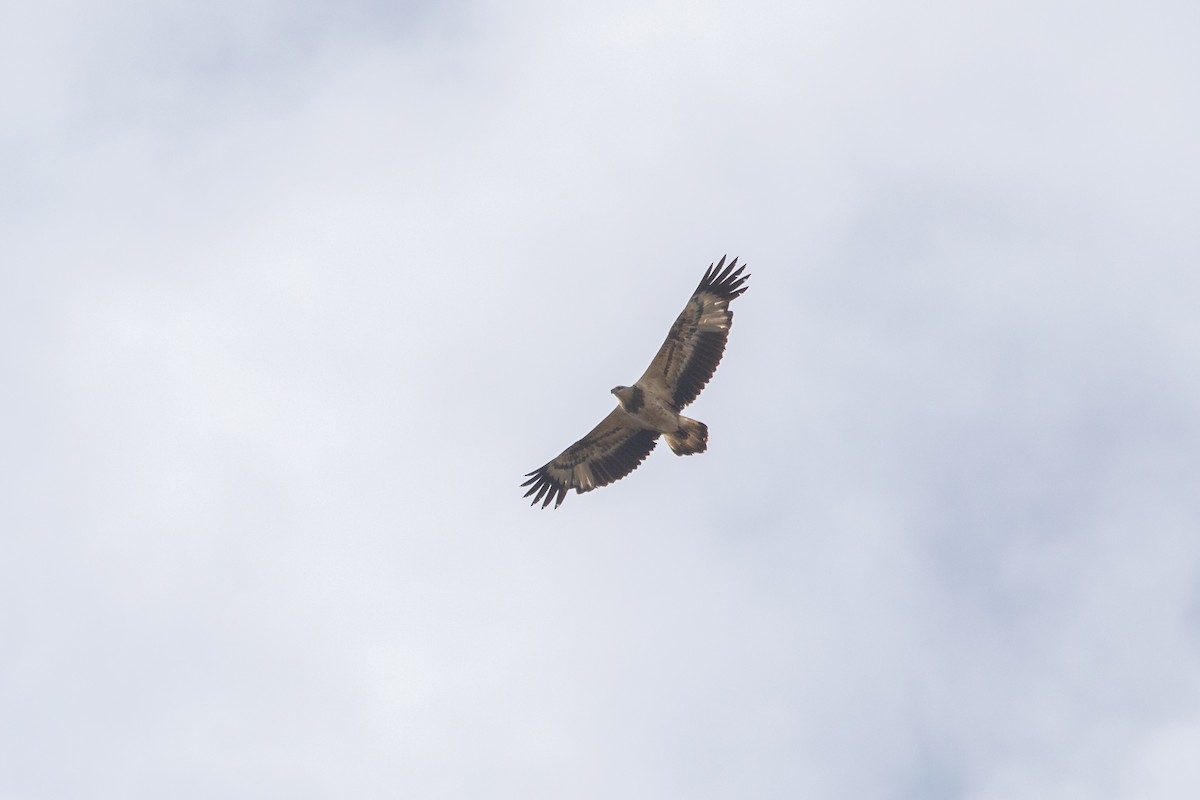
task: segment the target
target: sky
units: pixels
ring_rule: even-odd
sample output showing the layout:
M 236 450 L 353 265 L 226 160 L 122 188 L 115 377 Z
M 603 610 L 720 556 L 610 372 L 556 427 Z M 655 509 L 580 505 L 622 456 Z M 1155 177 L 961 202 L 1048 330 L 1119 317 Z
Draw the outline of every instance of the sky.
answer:
M 842 798 L 1159 800 L 1200 796 L 1200 243 L 1200 60 L 1194 2 L 688 2 L 71 2 L 0 9 L 0 642 L 0 796 L 7 798 Z M 548 510 L 530 509 L 518 484 L 611 410 L 610 388 L 640 375 L 708 264 L 738 255 L 751 273 L 721 369 L 688 413 L 710 426 L 709 452 L 682 460 L 661 446 L 631 477 Z

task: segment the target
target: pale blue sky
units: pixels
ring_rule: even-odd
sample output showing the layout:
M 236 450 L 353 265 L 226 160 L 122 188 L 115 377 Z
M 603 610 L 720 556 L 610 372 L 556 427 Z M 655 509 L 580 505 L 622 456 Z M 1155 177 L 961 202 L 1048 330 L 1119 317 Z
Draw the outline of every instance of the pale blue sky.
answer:
M 0 796 L 13 797 L 1012 798 L 1194 798 L 1200 791 L 1200 274 L 1200 98 L 1193 4 L 729 3 L 118 3 L 7 6 L 0 14 L 0 362 L 4 374 L 0 578 Z M 545 512 L 529 509 L 517 484 L 609 411 L 609 388 L 639 375 L 709 262 L 738 254 L 753 272 L 722 368 L 689 413 L 710 425 L 709 453 L 680 460 L 661 447 L 628 479 Z

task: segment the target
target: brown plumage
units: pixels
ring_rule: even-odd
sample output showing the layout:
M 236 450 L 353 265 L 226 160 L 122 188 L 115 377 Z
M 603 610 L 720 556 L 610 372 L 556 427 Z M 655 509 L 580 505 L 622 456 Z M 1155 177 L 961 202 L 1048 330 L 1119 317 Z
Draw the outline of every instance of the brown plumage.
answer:
M 661 434 L 675 453 L 683 456 L 707 450 L 707 425 L 680 415 L 680 411 L 694 400 L 712 377 L 723 355 L 732 321 L 729 303 L 746 291 L 744 267 L 737 267 L 737 257 L 726 266 L 724 257 L 715 266 L 711 264 L 646 371 L 632 387 L 618 386 L 612 390 L 620 404 L 592 430 L 554 459 L 526 476 L 527 496 L 533 495 L 532 504 L 560 506 L 569 488 L 580 494 L 613 482 L 635 470 L 655 447 Z

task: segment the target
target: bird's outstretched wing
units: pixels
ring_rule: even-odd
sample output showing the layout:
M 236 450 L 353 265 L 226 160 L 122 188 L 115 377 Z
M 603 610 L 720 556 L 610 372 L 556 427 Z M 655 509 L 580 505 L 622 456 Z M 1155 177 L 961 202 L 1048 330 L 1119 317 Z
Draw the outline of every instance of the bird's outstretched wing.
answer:
M 731 301 L 747 290 L 745 282 L 751 275 L 741 275 L 745 267 L 737 267 L 738 258 L 726 265 L 724 256 L 715 267 L 711 264 L 683 311 L 678 316 L 665 340 L 646 371 L 637 383 L 648 391 L 671 400 L 678 411 L 694 400 L 712 377 L 723 356 L 733 316 L 728 306 Z
M 568 490 L 574 488 L 577 493 L 583 493 L 618 480 L 636 469 L 656 446 L 659 433 L 636 427 L 628 415 L 618 406 L 589 433 L 539 469 L 527 474 L 528 480 L 520 485 L 530 487 L 524 497 L 534 495 L 531 505 L 536 505 L 540 500 L 544 509 L 553 501 L 556 509 L 561 504 Z

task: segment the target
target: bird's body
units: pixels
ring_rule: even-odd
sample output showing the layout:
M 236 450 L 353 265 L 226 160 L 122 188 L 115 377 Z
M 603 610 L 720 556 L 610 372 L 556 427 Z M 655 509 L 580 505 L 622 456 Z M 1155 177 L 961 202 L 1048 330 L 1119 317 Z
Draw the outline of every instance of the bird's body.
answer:
M 526 497 L 534 495 L 532 503 L 559 506 L 570 488 L 580 494 L 615 481 L 633 471 L 654 448 L 661 434 L 676 455 L 702 454 L 707 448 L 707 426 L 680 413 L 698 395 L 714 373 L 722 357 L 732 321 L 729 302 L 746 291 L 744 267 L 736 268 L 736 258 L 726 267 L 724 257 L 714 268 L 711 264 L 647 370 L 633 386 L 618 386 L 610 391 L 618 398 L 618 406 L 592 431 L 544 466 L 528 474 Z
M 633 387 L 617 387 L 610 391 L 617 397 L 621 408 L 629 417 L 632 423 L 649 430 L 654 430 L 660 433 L 674 433 L 680 426 L 681 415 L 659 395 L 647 393 L 644 388 L 635 384 Z
M 679 455 L 688 455 L 705 451 L 707 444 L 707 427 L 702 423 L 681 415 L 667 399 L 660 394 L 649 392 L 642 386 L 636 384 L 632 387 L 618 386 L 611 391 L 617 396 L 620 410 L 628 416 L 627 425 L 665 435 L 671 449 Z

